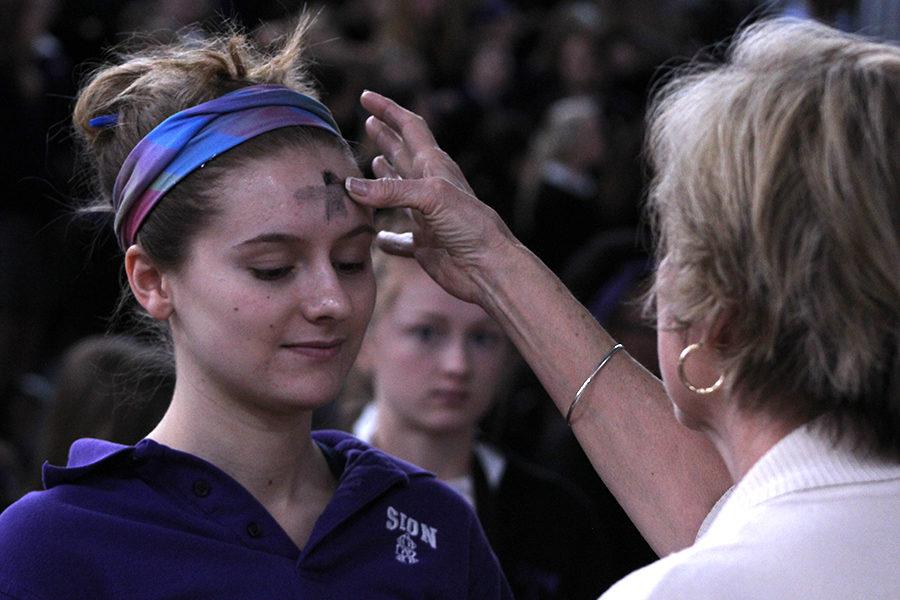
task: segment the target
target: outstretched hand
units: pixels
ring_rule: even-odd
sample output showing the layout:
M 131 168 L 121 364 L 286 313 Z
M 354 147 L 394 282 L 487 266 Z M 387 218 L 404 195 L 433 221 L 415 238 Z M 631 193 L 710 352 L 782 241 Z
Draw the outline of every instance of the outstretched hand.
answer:
M 402 234 L 381 232 L 378 237 L 378 245 L 388 253 L 414 257 L 429 274 L 449 292 L 466 301 L 479 302 L 481 295 L 478 283 L 480 271 L 498 260 L 501 250 L 516 243 L 514 237 L 495 211 L 477 199 L 458 166 L 437 144 L 428 126 L 421 117 L 379 94 L 367 90 L 361 97 L 361 104 L 372 114 L 366 122 L 366 130 L 383 153 L 373 160 L 373 170 L 379 180 L 348 178 L 346 186 L 351 197 L 358 202 L 376 208 L 404 207 L 410 209 L 416 226 L 413 232 Z

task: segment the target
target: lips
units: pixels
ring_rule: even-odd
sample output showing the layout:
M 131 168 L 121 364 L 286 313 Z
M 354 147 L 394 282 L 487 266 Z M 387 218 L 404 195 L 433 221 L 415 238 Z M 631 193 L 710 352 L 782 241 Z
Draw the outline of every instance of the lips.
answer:
M 449 405 L 458 405 L 466 403 L 470 396 L 468 391 L 461 389 L 440 389 L 432 391 L 432 397 L 436 399 L 440 402 Z
M 341 351 L 344 341 L 343 339 L 333 339 L 331 340 L 312 340 L 283 344 L 282 347 L 290 352 L 318 360 L 328 360 L 336 357 Z

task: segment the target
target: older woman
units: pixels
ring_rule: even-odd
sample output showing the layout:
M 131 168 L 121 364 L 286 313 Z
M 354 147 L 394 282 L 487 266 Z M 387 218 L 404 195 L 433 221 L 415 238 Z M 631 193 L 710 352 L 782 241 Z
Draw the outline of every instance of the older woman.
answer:
M 381 181 L 347 180 L 352 197 L 371 206 L 411 206 L 418 222 L 415 236 L 381 235 L 383 247 L 414 256 L 439 283 L 459 297 L 479 303 L 504 327 L 568 419 L 598 470 L 663 559 L 618 583 L 603 598 L 797 598 L 900 598 L 900 572 L 896 568 L 900 523 L 900 216 L 900 49 L 811 24 L 778 20 L 753 26 L 738 37 L 724 66 L 698 67 L 666 85 L 651 111 L 650 154 L 656 170 L 649 203 L 659 235 L 660 266 L 651 298 L 657 310 L 662 384 L 639 367 L 590 318 L 544 266 L 516 241 L 495 215 L 476 200 L 458 169 L 438 148 L 422 120 L 375 93 L 363 94 L 363 105 L 374 114 L 366 124 L 385 154 L 372 165 Z M 734 486 L 699 526 L 729 482 Z

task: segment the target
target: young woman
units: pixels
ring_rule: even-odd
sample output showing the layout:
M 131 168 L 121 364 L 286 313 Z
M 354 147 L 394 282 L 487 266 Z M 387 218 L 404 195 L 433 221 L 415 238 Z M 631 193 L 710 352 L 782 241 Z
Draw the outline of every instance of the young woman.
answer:
M 353 427 L 354 434 L 395 456 L 431 471 L 463 496 L 476 510 L 516 598 L 591 599 L 616 580 L 610 548 L 616 540 L 601 540 L 600 529 L 586 497 L 566 481 L 477 440 L 478 423 L 491 406 L 512 364 L 512 348 L 501 329 L 479 306 L 456 299 L 436 284 L 417 262 L 377 252 L 374 263 L 379 292 L 374 313 L 356 368 L 365 388 L 360 395 L 369 400 Z M 397 215 L 389 216 L 387 224 L 378 219 L 379 229 L 405 230 L 409 224 Z M 347 397 L 348 406 L 358 398 Z
M 311 411 L 334 398 L 355 359 L 376 297 L 370 259 L 372 212 L 347 200 L 341 181 L 360 173 L 328 110 L 315 99 L 299 62 L 305 27 L 302 23 L 276 55 L 258 55 L 240 36 L 145 51 L 97 72 L 79 95 L 73 120 L 96 169 L 100 190 L 115 214 L 115 230 L 125 254 L 125 270 L 134 296 L 152 318 L 168 326 L 178 375 L 170 406 L 156 429 L 134 447 L 87 439 L 73 444 L 67 467 L 47 466 L 44 472 L 46 491 L 30 494 L 0 515 L 0 598 L 509 598 L 509 590 L 475 516 L 466 503 L 424 471 L 395 460 L 343 433 L 310 434 Z

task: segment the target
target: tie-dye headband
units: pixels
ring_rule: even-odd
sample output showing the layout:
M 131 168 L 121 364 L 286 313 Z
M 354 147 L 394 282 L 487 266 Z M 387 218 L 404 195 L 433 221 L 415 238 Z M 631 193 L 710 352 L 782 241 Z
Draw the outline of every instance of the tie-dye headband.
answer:
M 328 109 L 313 98 L 279 85 L 255 85 L 238 90 L 174 114 L 161 123 L 142 139 L 129 154 L 119 172 L 113 189 L 113 203 L 116 211 L 114 227 L 120 245 L 124 250 L 134 243 L 137 232 L 147 216 L 163 196 L 188 174 L 223 152 L 263 133 L 287 126 L 306 126 L 319 128 L 341 137 L 338 127 Z

